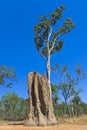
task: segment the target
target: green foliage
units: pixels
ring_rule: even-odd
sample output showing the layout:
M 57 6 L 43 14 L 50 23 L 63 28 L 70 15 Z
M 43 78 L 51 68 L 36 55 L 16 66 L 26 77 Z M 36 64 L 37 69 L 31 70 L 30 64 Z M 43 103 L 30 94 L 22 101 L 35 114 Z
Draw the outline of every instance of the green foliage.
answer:
M 81 114 L 84 115 L 82 114 L 87 115 L 87 103 L 81 101 L 79 105 L 80 109 L 80 114 Z
M 69 100 L 67 99 L 71 97 L 69 96 L 75 96 L 75 95 L 80 93 L 81 90 L 80 89 L 77 93 L 76 91 L 76 87 L 81 81 L 85 79 L 85 73 L 80 67 L 76 68 L 75 73 L 76 74 L 72 73 L 74 74 L 70 74 L 68 70 L 68 66 L 66 66 L 66 65 L 61 68 L 61 66 L 60 68 L 58 64 L 55 69 L 53 67 L 52 69 L 55 73 L 56 71 L 56 74 L 58 78 L 58 85 L 57 86 L 59 91 L 60 89 L 65 100 Z
M 26 119 L 29 112 L 29 99 L 27 99 L 25 100 L 18 96 L 17 94 L 13 93 L 8 93 L 4 95 L 0 101 L 0 119 L 3 120 L 19 121 L 24 120 Z M 65 102 L 63 102 L 59 103 L 59 96 L 55 102 L 55 98 L 56 98 L 55 96 L 57 91 L 55 90 L 57 89 L 53 89 L 57 86 L 53 87 L 54 85 L 52 87 L 54 97 L 53 95 L 53 103 L 54 113 L 57 119 L 61 117 L 66 117 L 67 115 L 67 110 Z M 78 95 L 77 93 L 73 99 L 73 104 L 74 114 L 75 116 L 79 116 L 85 114 L 86 116 L 87 112 L 87 104 L 82 101 Z M 69 109 L 71 109 L 71 108 L 70 104 L 67 104 Z
M 51 84 L 52 93 L 53 95 L 57 95 L 58 89 L 57 91 L 57 86 L 55 84 Z
M 60 103 L 55 104 L 57 105 L 55 106 L 54 107 L 54 113 L 57 119 L 61 117 L 62 117 L 66 116 L 67 112 L 66 106 L 65 102 L 61 102 L 63 103 L 58 104 Z
M 68 117 L 67 112 L 67 110 L 65 102 L 61 102 L 63 103 L 57 103 L 55 107 L 54 105 L 54 113 L 57 119 L 61 117 L 66 118 L 64 117 Z M 76 117 L 77 115 L 77 117 L 83 115 L 87 115 L 87 103 L 84 103 L 82 100 L 81 102 L 81 98 L 78 104 L 78 106 L 75 104 L 73 104 L 74 115 L 72 115 Z M 70 104 L 69 103 L 68 105 L 69 111 L 71 108 Z
M 51 55 L 56 52 L 61 50 L 63 46 L 64 42 L 65 41 L 63 41 L 58 38 L 64 34 L 69 33 L 72 28 L 74 28 L 74 25 L 71 19 L 69 18 L 68 18 L 64 21 L 62 26 L 58 28 L 58 26 L 55 32 L 54 27 L 57 23 L 63 16 L 63 14 L 62 14 L 65 9 L 65 6 L 60 6 L 60 7 L 55 9 L 54 12 L 51 13 L 49 18 L 48 19 L 45 15 L 41 17 L 39 17 L 38 22 L 38 24 L 34 27 L 35 35 L 34 42 L 35 40 L 36 47 L 41 55 L 47 57 L 48 52 L 47 51 L 47 43 L 49 43 L 49 50 L 51 50 Z M 51 49 L 54 44 L 54 46 L 52 50 Z
M 16 77 L 15 68 L 5 66 L 5 65 L 1 66 L 0 67 L 0 85 L 3 85 L 7 87 L 11 87 L 13 83 L 13 81 L 16 81 Z M 10 83 L 9 81 L 10 79 Z
M 75 74 L 73 73 L 74 74 L 70 74 L 68 70 L 68 66 L 63 66 L 62 68 L 58 65 L 56 65 L 56 68 L 52 68 L 52 71 L 56 72 L 56 73 L 58 80 L 58 85 L 56 85 L 57 89 L 57 91 L 60 91 L 58 92 L 57 93 L 61 92 L 59 93 L 62 93 L 62 95 L 64 99 L 64 101 L 66 105 L 67 113 L 69 116 L 69 117 L 74 114 L 76 115 L 76 114 L 79 115 L 79 111 L 80 111 L 79 108 L 79 100 L 80 102 L 79 93 L 81 92 L 80 88 L 77 92 L 76 90 L 76 86 L 83 80 L 84 80 L 85 76 L 85 72 L 79 67 L 81 66 L 77 66 L 76 71 L 75 69 Z M 73 109 L 74 107 L 75 109 L 74 111 L 78 111 L 78 112 L 73 112 Z M 71 105 L 68 105 L 69 104 Z
M 53 101 L 53 105 L 56 106 L 56 104 L 57 104 L 59 100 L 58 93 L 58 89 L 56 85 L 55 84 L 51 84 L 52 95 Z
M 13 120 L 13 121 L 26 119 L 26 117 L 28 113 L 29 106 L 27 102 L 29 100 L 25 100 L 19 97 L 17 94 L 13 93 L 8 93 L 4 95 L 1 100 L 1 109 L 2 117 L 1 115 L 2 119 L 9 120 Z

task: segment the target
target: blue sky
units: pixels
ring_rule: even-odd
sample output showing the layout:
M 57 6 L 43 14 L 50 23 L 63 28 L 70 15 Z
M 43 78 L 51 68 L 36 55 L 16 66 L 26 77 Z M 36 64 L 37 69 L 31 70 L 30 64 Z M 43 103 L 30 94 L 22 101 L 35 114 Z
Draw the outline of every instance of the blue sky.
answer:
M 38 71 L 39 73 L 44 74 L 46 71 L 46 64 L 44 58 L 40 56 L 38 52 L 35 47 L 34 40 L 34 33 L 33 28 L 37 23 L 37 18 L 43 14 L 47 14 L 47 16 L 52 12 L 56 9 L 55 8 L 60 6 L 61 5 L 66 5 L 66 9 L 64 12 L 64 19 L 68 18 L 72 18 L 72 19 L 75 24 L 75 29 L 71 31 L 68 35 L 66 35 L 60 38 L 64 40 L 64 46 L 62 50 L 62 51 L 57 53 L 52 56 L 51 63 L 53 66 L 57 63 L 62 64 L 60 65 L 65 64 L 69 66 L 70 71 L 73 72 L 73 70 L 76 64 L 80 64 L 82 68 L 86 71 L 87 71 L 87 23 L 87 9 L 86 4 L 87 6 L 87 1 L 85 0 L 84 1 L 80 0 L 43 0 L 31 0 L 33 1 L 25 0 L 7 0 L 9 1 L 4 0 L 0 2 L 0 65 L 4 64 L 8 66 L 12 66 L 16 68 L 18 83 L 15 83 L 13 88 L 12 89 L 8 89 L 3 87 L 0 87 L 0 97 L 7 92 L 15 92 L 20 96 L 26 98 L 27 98 L 28 94 L 27 93 L 27 76 L 28 72 L 34 71 Z M 83 81 L 80 85 L 80 86 L 83 90 L 83 91 L 81 95 L 83 101 L 87 102 L 87 81 Z M 52 75 L 51 81 L 55 80 Z

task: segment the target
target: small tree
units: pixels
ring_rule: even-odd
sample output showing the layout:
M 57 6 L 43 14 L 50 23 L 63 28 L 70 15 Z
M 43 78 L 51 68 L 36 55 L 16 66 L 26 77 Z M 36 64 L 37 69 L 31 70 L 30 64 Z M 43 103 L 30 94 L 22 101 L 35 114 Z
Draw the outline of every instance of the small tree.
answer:
M 67 18 L 65 22 L 64 21 L 62 26 L 58 28 L 56 25 L 56 24 L 63 16 L 62 14 L 64 9 L 65 9 L 65 6 L 61 6 L 58 8 L 56 8 L 54 12 L 50 14 L 50 16 L 48 19 L 45 15 L 41 17 L 38 19 L 38 23 L 34 28 L 35 34 L 35 38 L 34 38 L 36 46 L 36 47 L 41 55 L 45 57 L 46 58 L 47 66 L 47 76 L 50 90 L 50 94 L 51 94 L 50 79 L 50 59 L 52 54 L 56 52 L 61 50 L 64 44 L 64 41 L 60 40 L 60 37 L 64 34 L 65 34 L 69 33 L 72 28 L 74 28 L 74 25 L 71 19 Z M 57 28 L 55 31 L 54 27 L 56 26 Z
M 70 117 L 72 113 L 73 116 L 73 107 L 72 100 L 74 96 L 75 98 L 75 95 L 80 93 L 82 91 L 80 90 L 79 89 L 77 93 L 76 88 L 76 87 L 85 77 L 86 79 L 86 75 L 84 71 L 82 70 L 81 70 L 80 66 L 77 66 L 75 72 L 76 73 L 72 73 L 76 76 L 73 76 L 73 75 L 69 73 L 68 68 L 67 66 L 63 66 L 61 69 L 58 64 L 56 67 L 56 69 L 52 68 L 53 71 L 56 72 L 58 80 L 58 87 L 57 85 L 58 89 L 59 90 L 60 90 L 64 99 L 65 103 L 66 103 L 67 113 L 69 116 Z M 68 103 L 70 103 L 71 109 L 71 114 L 70 112 Z
M 13 81 L 16 81 L 16 77 L 15 68 L 6 66 L 5 65 L 1 65 L 3 66 L 0 66 L 0 85 L 3 85 L 7 87 L 11 87 L 13 83 Z M 10 79 L 10 83 L 9 81 Z

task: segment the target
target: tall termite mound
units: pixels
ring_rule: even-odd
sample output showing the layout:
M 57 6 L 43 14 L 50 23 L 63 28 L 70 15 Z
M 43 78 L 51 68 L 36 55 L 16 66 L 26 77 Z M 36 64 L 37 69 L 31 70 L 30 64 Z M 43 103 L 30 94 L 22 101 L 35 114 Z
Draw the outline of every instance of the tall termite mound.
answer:
M 45 75 L 42 75 L 42 76 L 36 72 L 33 72 L 29 73 L 28 77 L 28 81 L 29 97 L 29 101 L 30 107 L 28 118 L 26 122 L 27 127 L 28 126 L 32 126 L 39 125 L 39 126 L 44 125 L 51 125 L 56 123 L 56 121 L 53 111 L 52 101 L 52 97 L 50 95 L 50 91 L 47 78 Z

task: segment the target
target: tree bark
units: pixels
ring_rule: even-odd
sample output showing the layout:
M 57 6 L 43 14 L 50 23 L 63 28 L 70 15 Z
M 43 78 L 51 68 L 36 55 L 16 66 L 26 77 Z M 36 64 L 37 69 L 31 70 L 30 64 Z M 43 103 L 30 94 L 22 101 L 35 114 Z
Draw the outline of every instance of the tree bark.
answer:
M 50 96 L 52 96 L 51 88 L 50 81 L 50 51 L 49 42 L 47 42 L 47 74 L 48 84 L 50 91 Z
M 50 51 L 48 51 L 47 62 L 47 75 L 48 83 L 50 91 L 50 96 L 52 96 L 51 88 L 50 81 L 50 70 L 51 72 L 50 67 Z

